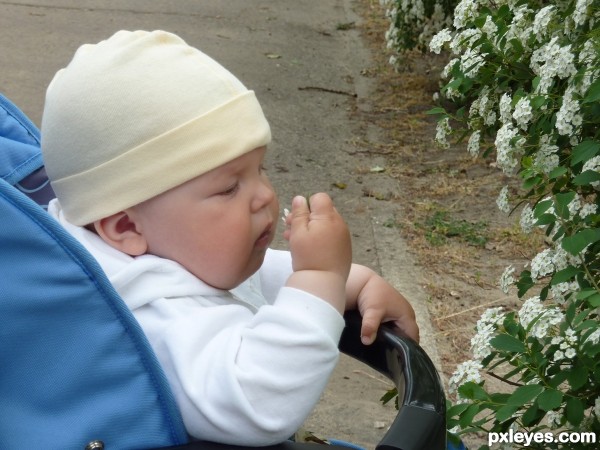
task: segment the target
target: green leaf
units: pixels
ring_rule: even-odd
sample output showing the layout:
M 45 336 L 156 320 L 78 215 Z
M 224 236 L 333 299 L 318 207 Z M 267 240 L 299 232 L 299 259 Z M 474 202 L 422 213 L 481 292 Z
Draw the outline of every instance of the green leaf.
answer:
M 531 277 L 531 271 L 522 271 L 519 280 L 516 284 L 518 291 L 518 297 L 520 298 L 531 288 L 535 285 Z
M 460 416 L 459 423 L 461 428 L 465 428 L 472 423 L 475 416 L 479 413 L 480 407 L 478 404 L 471 404 Z
M 521 406 L 535 399 L 545 388 L 541 385 L 535 384 L 526 385 L 520 386 L 512 393 L 507 401 L 507 405 L 517 405 Z
M 545 411 L 549 411 L 554 409 L 560 406 L 562 402 L 563 396 L 562 392 L 554 389 L 547 389 L 542 392 L 537 398 L 537 403 L 540 408 Z
M 553 286 L 570 280 L 577 275 L 581 271 L 577 268 L 572 266 L 568 266 L 568 267 L 555 273 L 553 276 L 550 284 Z
M 435 107 L 425 112 L 425 114 L 432 115 L 445 114 L 443 115 L 447 114 L 445 109 L 441 107 Z
M 576 294 L 576 299 L 578 300 L 582 300 L 587 298 L 597 293 L 597 290 L 592 288 L 587 288 L 589 289 L 584 289 L 580 291 Z
M 396 397 L 397 397 L 398 393 L 397 388 L 393 388 L 389 390 L 380 398 L 380 400 L 384 405 Z
M 514 337 L 507 334 L 500 334 L 491 339 L 490 344 L 498 350 L 511 352 L 514 353 L 521 353 L 525 351 L 525 346 L 522 341 Z
M 592 103 L 597 101 L 600 100 L 600 78 L 594 81 L 590 86 L 582 102 L 583 103 Z
M 583 366 L 578 366 L 580 367 L 575 367 L 570 370 L 567 378 L 572 389 L 577 390 L 584 386 L 587 383 L 589 374 L 588 369 Z
M 530 101 L 531 106 L 534 110 L 538 110 L 539 109 L 546 104 L 548 100 L 546 96 L 534 96 Z
M 568 306 L 565 313 L 565 319 L 567 323 L 571 325 L 575 316 L 577 305 L 573 302 L 567 303 L 569 305 Z
M 565 219 L 569 219 L 570 213 L 568 206 L 572 201 L 575 197 L 576 193 L 574 192 L 568 192 L 564 193 L 559 193 L 555 195 L 555 210 L 558 215 Z
M 588 140 L 582 142 L 575 147 L 574 147 L 571 158 L 571 167 L 581 162 L 586 161 L 590 159 L 600 152 L 600 142 L 592 141 Z
M 587 170 L 581 173 L 573 178 L 573 183 L 578 186 L 588 185 L 592 183 L 600 180 L 600 173 L 596 171 L 591 170 Z
M 590 306 L 595 307 L 599 307 L 600 305 L 600 293 L 597 293 L 587 298 L 587 301 Z
M 575 235 L 565 237 L 562 241 L 562 245 L 563 249 L 567 251 L 573 255 L 577 255 L 588 245 L 594 243 L 600 239 L 600 228 L 586 228 L 588 229 L 583 229 L 574 234 Z
M 462 83 L 463 82 L 463 78 L 455 78 L 446 85 L 443 89 L 445 90 L 454 89 L 458 89 Z
M 572 425 L 577 426 L 582 422 L 584 415 L 584 407 L 582 402 L 579 398 L 572 397 L 567 400 L 566 405 L 566 418 Z
M 446 414 L 448 418 L 452 418 L 453 417 L 458 416 L 464 412 L 470 405 L 467 403 L 462 403 L 451 406 L 447 411 Z
M 526 427 L 530 427 L 538 423 L 545 414 L 545 412 L 540 409 L 536 404 L 533 404 L 524 412 L 521 419 L 524 426 Z
M 551 199 L 546 199 L 548 200 L 544 200 L 537 203 L 534 209 L 534 217 L 538 218 L 542 216 L 552 205 L 553 203 Z
M 529 190 L 538 185 L 544 181 L 543 177 L 538 175 L 536 175 L 529 178 L 525 179 L 522 186 L 524 191 L 525 190 Z
M 554 169 L 548 174 L 548 177 L 553 180 L 558 178 L 566 174 L 567 173 L 567 169 L 565 167 L 559 166 Z
M 513 417 L 514 413 L 520 408 L 520 405 L 514 405 L 510 404 L 512 405 L 506 405 L 500 408 L 496 413 L 496 418 L 499 422 L 503 422 Z
M 458 392 L 465 398 L 475 400 L 488 400 L 489 396 L 485 390 L 478 384 L 474 382 L 467 382 L 462 385 L 458 388 Z
M 507 401 L 510 396 L 510 394 L 506 393 L 491 393 L 490 396 L 491 401 L 497 404 L 506 404 Z
M 554 376 L 549 380 L 548 384 L 553 387 L 556 388 L 567 379 L 568 373 L 565 371 L 560 371 Z
M 548 225 L 556 222 L 556 216 L 552 214 L 542 214 L 538 219 L 535 224 L 537 226 Z

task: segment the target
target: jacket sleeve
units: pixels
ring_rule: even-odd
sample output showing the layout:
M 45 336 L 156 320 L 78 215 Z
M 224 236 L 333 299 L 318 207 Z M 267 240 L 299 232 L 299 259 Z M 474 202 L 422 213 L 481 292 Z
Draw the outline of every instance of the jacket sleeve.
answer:
M 302 424 L 317 403 L 336 364 L 339 355 L 337 346 L 344 324 L 342 316 L 326 302 L 301 290 L 283 287 L 279 291 L 273 303 L 262 307 L 255 312 L 240 304 L 219 304 L 219 299 L 175 298 L 160 298 L 133 311 L 147 335 L 170 381 L 189 433 L 196 438 L 232 444 L 256 446 L 273 444 L 289 438 Z

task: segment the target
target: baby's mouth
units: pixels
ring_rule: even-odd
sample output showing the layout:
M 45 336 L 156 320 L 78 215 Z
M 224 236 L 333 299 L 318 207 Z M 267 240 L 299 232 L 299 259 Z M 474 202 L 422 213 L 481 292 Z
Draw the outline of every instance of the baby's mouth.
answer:
M 255 242 L 255 247 L 260 248 L 266 248 L 270 244 L 272 235 L 272 224 L 269 224 L 261 234 Z

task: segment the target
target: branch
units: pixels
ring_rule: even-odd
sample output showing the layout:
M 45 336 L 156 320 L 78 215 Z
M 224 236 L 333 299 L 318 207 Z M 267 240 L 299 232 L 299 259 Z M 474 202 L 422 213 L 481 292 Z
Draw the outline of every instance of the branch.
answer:
M 491 376 L 510 385 L 517 386 L 515 387 L 519 387 L 523 386 L 523 384 L 514 382 L 495 374 L 495 373 L 488 371 L 486 373 Z

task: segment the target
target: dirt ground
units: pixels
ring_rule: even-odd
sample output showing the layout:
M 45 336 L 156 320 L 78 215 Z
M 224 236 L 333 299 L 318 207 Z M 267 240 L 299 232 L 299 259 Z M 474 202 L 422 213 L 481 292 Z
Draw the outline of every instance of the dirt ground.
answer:
M 498 281 L 505 268 L 512 264 L 519 271 L 536 252 L 542 239 L 520 234 L 518 211 L 509 216 L 497 209 L 495 201 L 499 191 L 506 184 L 515 192 L 518 180 L 504 176 L 494 165 L 493 157 L 473 159 L 466 151 L 466 143 L 455 143 L 448 149 L 440 149 L 434 142 L 436 118 L 425 113 L 435 106 L 432 95 L 440 89 L 439 74 L 448 60 L 446 55 L 408 53 L 400 57 L 400 70 L 394 70 L 388 63 L 390 53 L 385 51 L 384 34 L 389 25 L 378 2 L 370 0 L 361 0 L 357 5 L 364 20 L 361 24 L 361 31 L 371 48 L 376 62 L 366 75 L 375 78 L 377 87 L 371 115 L 358 112 L 366 123 L 373 123 L 384 130 L 385 141 L 363 143 L 364 152 L 386 156 L 386 170 L 401 186 L 392 197 L 381 200 L 400 204 L 402 213 L 389 223 L 406 242 L 409 250 L 428 279 L 425 287 L 428 299 L 428 308 L 433 326 L 444 377 L 448 380 L 458 364 L 470 358 L 470 341 L 477 320 L 487 308 L 500 306 L 512 309 L 519 303 L 516 294 L 505 295 L 499 288 Z

